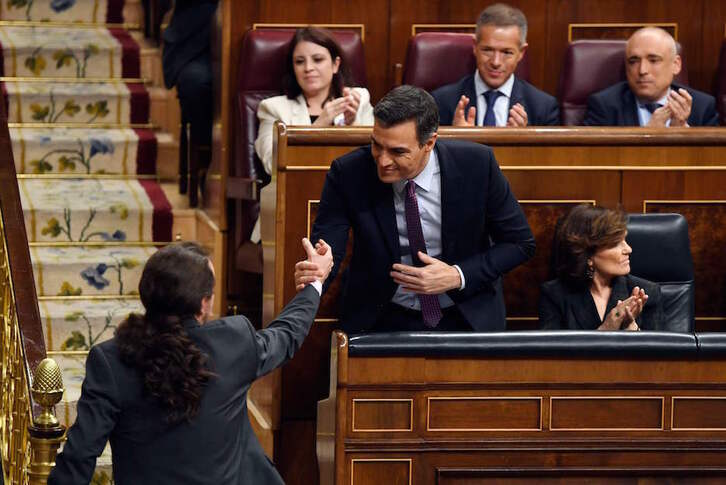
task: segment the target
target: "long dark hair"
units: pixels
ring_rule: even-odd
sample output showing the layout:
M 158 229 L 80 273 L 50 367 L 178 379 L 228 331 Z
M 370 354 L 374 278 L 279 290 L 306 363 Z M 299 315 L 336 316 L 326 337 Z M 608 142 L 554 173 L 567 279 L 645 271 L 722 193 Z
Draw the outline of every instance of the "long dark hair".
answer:
M 625 237 L 627 229 L 627 214 L 619 210 L 613 210 L 586 204 L 580 204 L 572 209 L 561 223 L 556 233 L 555 248 L 555 268 L 558 278 L 573 286 L 580 287 L 587 287 L 590 283 L 587 261 L 600 249 L 605 249 L 615 246 Z
M 330 54 L 332 62 L 335 62 L 336 57 L 340 58 L 340 64 L 337 72 L 333 76 L 328 96 L 328 100 L 334 99 L 342 96 L 344 87 L 350 83 L 350 71 L 343 52 L 340 46 L 334 38 L 329 30 L 310 26 L 297 29 L 289 45 L 286 57 L 285 72 L 283 82 L 283 88 L 285 93 L 289 99 L 294 99 L 302 93 L 302 89 L 297 81 L 294 70 L 293 63 L 293 53 L 296 46 L 299 42 L 306 41 L 319 45 L 327 49 Z
M 202 298 L 213 296 L 214 278 L 206 252 L 198 244 L 186 242 L 167 246 L 152 255 L 145 265 L 139 285 L 140 298 L 146 310 L 145 315 L 132 314 L 119 325 L 115 333 L 122 361 L 140 371 L 143 376 L 145 392 L 154 398 L 167 413 L 167 422 L 174 423 L 191 419 L 198 413 L 203 389 L 214 374 L 207 369 L 207 356 L 194 344 L 182 323 L 200 313 Z

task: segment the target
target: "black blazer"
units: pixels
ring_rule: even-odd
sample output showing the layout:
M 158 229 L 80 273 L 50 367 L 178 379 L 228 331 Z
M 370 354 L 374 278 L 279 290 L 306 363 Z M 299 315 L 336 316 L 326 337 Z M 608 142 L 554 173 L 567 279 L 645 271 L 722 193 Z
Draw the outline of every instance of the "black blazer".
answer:
M 505 326 L 505 313 L 499 277 L 530 258 L 534 254 L 535 242 L 526 219 L 496 161 L 490 148 L 475 143 L 438 140 L 435 145 L 441 170 L 442 250 L 440 259 L 449 264 L 458 264 L 465 276 L 465 289 L 447 292 L 472 328 L 481 331 L 503 330 Z M 372 328 L 397 288 L 389 273 L 393 264 L 401 261 L 392 185 L 380 182 L 369 147 L 362 147 L 334 161 L 326 177 L 318 212 L 312 231 L 312 241 L 323 239 L 333 247 L 335 265 L 328 281 L 332 281 L 339 268 L 345 253 L 349 229 L 353 229 L 353 250 L 342 296 L 341 322 L 347 333 L 358 333 Z
M 247 414 L 246 399 L 252 381 L 286 362 L 301 345 L 311 325 L 319 303 L 318 291 L 308 284 L 267 328 L 256 332 L 245 316 L 228 317 L 201 325 L 192 319 L 184 324 L 194 343 L 209 356 L 210 369 L 217 374 L 209 383 L 204 392 L 199 413 L 192 421 L 170 426 L 165 423 L 164 414 L 156 403 L 144 394 L 142 381 L 137 370 L 122 363 L 115 338 L 93 347 L 88 356 L 76 422 L 68 432 L 68 439 L 48 479 L 49 485 L 90 483 L 97 457 L 101 454 L 109 437 L 112 449 L 114 481 L 117 485 L 176 484 L 283 484 L 282 479 L 264 453 L 251 427 Z
M 539 321 L 542 329 L 559 330 L 596 330 L 602 323 L 589 289 L 574 288 L 557 279 L 542 284 L 539 305 Z M 605 316 L 617 305 L 617 300 L 625 300 L 631 295 L 633 288 L 637 286 L 645 290 L 648 299 L 640 316 L 636 321 L 641 329 L 666 331 L 663 315 L 663 303 L 660 286 L 656 283 L 633 276 L 629 275 L 614 278 L 612 284 L 612 292 L 606 307 Z
M 528 116 L 528 125 L 537 126 L 556 125 L 560 124 L 559 107 L 556 98 L 536 88 L 527 82 L 515 77 L 510 100 L 510 108 L 519 102 L 524 108 Z M 456 107 L 462 95 L 466 95 L 470 100 L 466 110 L 467 114 L 470 107 L 477 108 L 474 74 L 471 74 L 454 83 L 439 88 L 431 93 L 439 108 L 440 125 L 452 125 Z
M 640 126 L 639 122 L 636 99 L 627 82 L 624 81 L 589 96 L 587 102 L 587 109 L 584 121 L 584 126 Z M 691 126 L 718 126 L 718 115 L 716 111 L 714 97 L 691 88 L 679 85 L 674 83 L 670 88 L 675 89 L 685 88 L 692 97 L 692 109 L 687 123 Z

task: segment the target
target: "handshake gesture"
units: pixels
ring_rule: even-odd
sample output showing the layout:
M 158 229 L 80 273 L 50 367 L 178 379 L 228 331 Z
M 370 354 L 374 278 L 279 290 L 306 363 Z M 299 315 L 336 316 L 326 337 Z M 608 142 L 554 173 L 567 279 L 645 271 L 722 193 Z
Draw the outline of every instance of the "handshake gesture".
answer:
M 307 260 L 296 262 L 294 275 L 296 290 L 301 291 L 307 284 L 319 281 L 321 284 L 325 282 L 333 266 L 333 257 L 331 247 L 322 239 L 318 241 L 314 248 L 308 238 L 302 238 L 302 244 L 307 256 Z
M 634 287 L 631 296 L 624 301 L 618 300 L 617 304 L 608 314 L 598 330 L 623 330 L 636 331 L 640 330 L 636 320 L 640 315 L 648 297 L 642 288 Z

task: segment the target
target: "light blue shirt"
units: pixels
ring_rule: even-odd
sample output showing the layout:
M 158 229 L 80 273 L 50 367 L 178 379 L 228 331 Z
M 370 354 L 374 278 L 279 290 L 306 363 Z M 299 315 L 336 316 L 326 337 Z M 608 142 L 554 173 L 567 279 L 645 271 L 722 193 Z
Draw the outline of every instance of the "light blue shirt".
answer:
M 638 115 L 640 126 L 647 126 L 652 116 L 646 107 L 647 102 L 636 99 Z M 670 93 L 670 87 L 664 96 L 655 102 L 663 106 L 667 105 L 668 97 Z M 669 127 L 670 125 L 670 119 L 666 121 L 666 126 Z
M 438 259 L 442 252 L 441 219 L 441 186 L 440 167 L 436 151 L 432 149 L 428 162 L 422 171 L 413 180 L 416 185 L 416 196 L 424 239 L 428 255 Z M 405 213 L 406 186 L 408 181 L 404 179 L 392 184 L 396 220 L 401 257 L 401 263 L 407 265 L 413 265 L 413 261 L 410 251 Z M 416 293 L 404 290 L 399 285 L 391 301 L 406 308 L 420 310 L 420 302 Z M 455 305 L 448 295 L 444 293 L 438 296 L 441 309 Z M 463 273 L 458 265 L 454 265 L 460 275 L 462 283 L 460 289 L 465 288 L 465 281 Z
M 503 94 L 496 99 L 494 106 L 494 113 L 497 127 L 506 126 L 509 116 L 509 109 L 510 101 L 514 80 L 514 73 L 496 90 Z M 474 78 L 477 110 L 476 117 L 476 125 L 482 127 L 487 107 L 487 103 L 483 94 L 491 89 L 480 76 L 476 69 Z

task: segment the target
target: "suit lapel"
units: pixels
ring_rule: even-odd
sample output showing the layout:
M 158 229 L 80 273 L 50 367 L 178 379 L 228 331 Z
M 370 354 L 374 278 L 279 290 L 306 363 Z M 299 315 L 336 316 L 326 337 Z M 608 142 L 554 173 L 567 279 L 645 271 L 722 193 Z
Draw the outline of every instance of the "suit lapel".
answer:
M 469 98 L 469 103 L 467 107 L 465 112 L 465 116 L 467 115 L 471 107 L 477 109 L 477 98 L 474 79 L 475 75 L 471 75 L 468 81 L 465 86 L 464 92 L 462 94 Z M 457 98 L 457 103 L 459 101 Z
M 624 104 L 623 102 L 624 110 L 623 117 L 625 126 L 639 126 L 640 124 L 637 109 L 637 105 L 635 97 L 631 90 L 628 88 L 624 94 Z
M 373 189 L 371 192 L 372 197 L 371 201 L 374 206 L 374 211 L 384 240 L 394 261 L 400 261 L 400 249 L 393 196 L 393 189 L 391 185 L 382 183 L 378 178 L 374 168 L 374 179 L 372 182 Z
M 463 205 L 463 177 L 450 151 L 443 141 L 437 141 L 436 148 L 440 167 L 441 187 L 441 225 L 442 253 L 444 260 L 451 260 L 455 251 L 457 231 L 461 226 L 460 219 L 465 212 Z
M 515 104 L 519 103 L 525 110 L 529 115 L 529 111 L 524 100 L 523 86 L 520 80 L 515 76 L 514 79 L 513 86 L 510 98 L 509 109 L 511 109 Z
M 293 124 L 307 125 L 311 124 L 309 112 L 307 108 L 307 103 L 303 94 L 300 94 L 291 105 L 291 117 Z

